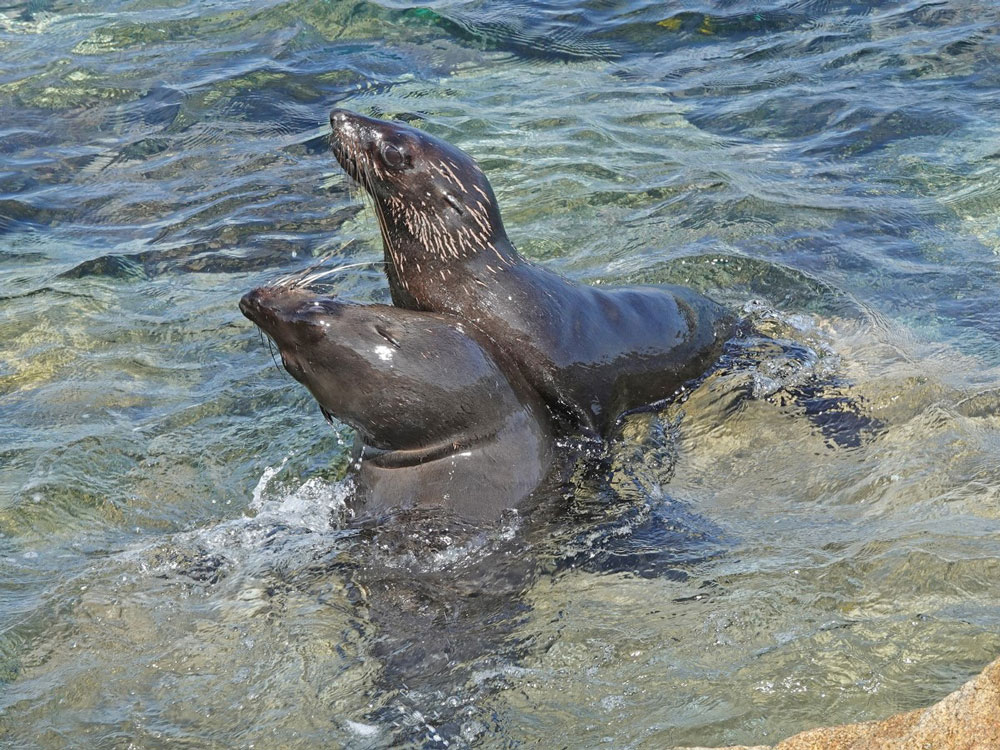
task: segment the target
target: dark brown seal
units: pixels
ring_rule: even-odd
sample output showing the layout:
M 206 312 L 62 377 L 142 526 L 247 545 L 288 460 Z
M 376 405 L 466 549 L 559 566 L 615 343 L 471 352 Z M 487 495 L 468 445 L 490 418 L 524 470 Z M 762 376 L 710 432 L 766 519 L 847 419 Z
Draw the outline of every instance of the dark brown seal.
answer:
M 702 373 L 718 354 L 732 327 L 732 318 L 717 304 L 690 289 L 678 286 L 598 288 L 575 284 L 520 257 L 505 233 L 496 199 L 487 178 L 474 160 L 457 148 L 405 124 L 369 118 L 343 110 L 331 112 L 332 148 L 339 163 L 372 196 L 383 239 L 387 273 L 393 302 L 399 307 L 453 314 L 479 328 L 506 353 L 570 429 L 606 436 L 622 412 L 670 397 L 682 383 Z
M 553 444 L 548 413 L 538 396 L 513 367 L 501 367 L 506 358 L 478 333 L 464 330 L 462 323 L 450 317 L 380 305 L 354 305 L 292 287 L 262 287 L 249 292 L 240 301 L 240 310 L 276 343 L 285 369 L 312 393 L 328 420 L 331 414 L 357 429 L 361 442 L 361 462 L 356 477 L 355 502 L 364 516 L 375 517 L 397 509 L 442 508 L 471 521 L 496 519 L 503 510 L 520 506 L 548 474 L 553 462 Z

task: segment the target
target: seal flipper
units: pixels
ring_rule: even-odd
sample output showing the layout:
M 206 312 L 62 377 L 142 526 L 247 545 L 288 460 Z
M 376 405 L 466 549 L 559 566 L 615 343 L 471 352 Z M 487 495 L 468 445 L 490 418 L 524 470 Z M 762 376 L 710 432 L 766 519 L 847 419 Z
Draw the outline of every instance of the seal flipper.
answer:
M 805 415 L 812 425 L 817 428 L 828 442 L 840 448 L 858 448 L 865 442 L 866 436 L 873 437 L 883 431 L 885 426 L 882 421 L 864 412 L 865 398 L 854 395 L 845 394 L 843 390 L 846 384 L 836 379 L 828 381 L 816 380 L 783 389 L 770 398 L 781 406 L 793 405 L 804 409 Z
M 775 337 L 763 332 L 750 320 L 742 320 L 736 336 L 726 343 L 724 353 L 710 374 L 741 371 L 753 373 L 744 398 L 764 400 L 781 408 L 801 410 L 812 426 L 818 429 L 832 448 L 857 448 L 883 431 L 885 426 L 882 421 L 866 413 L 864 398 L 850 392 L 850 383 L 837 375 L 823 371 L 819 364 L 820 356 L 812 347 L 793 339 Z

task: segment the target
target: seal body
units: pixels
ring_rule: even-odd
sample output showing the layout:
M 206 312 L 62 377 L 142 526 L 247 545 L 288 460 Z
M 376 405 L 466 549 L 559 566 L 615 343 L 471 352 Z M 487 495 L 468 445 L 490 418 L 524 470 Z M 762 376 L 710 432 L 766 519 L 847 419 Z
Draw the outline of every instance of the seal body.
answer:
M 475 326 L 506 353 L 568 430 L 606 436 L 621 413 L 671 396 L 682 383 L 701 374 L 720 352 L 733 327 L 733 318 L 719 305 L 690 289 L 672 286 L 601 288 L 575 284 L 522 258 L 508 239 L 490 183 L 473 159 L 452 145 L 406 125 L 333 110 L 331 147 L 339 163 L 373 198 L 383 240 L 388 280 L 394 304 L 404 308 L 453 314 Z
M 285 369 L 312 393 L 328 420 L 333 415 L 357 429 L 360 442 L 360 464 L 356 476 L 355 506 L 362 517 L 377 517 L 398 510 L 444 509 L 468 521 L 494 521 L 505 509 L 520 507 L 549 473 L 553 460 L 553 441 L 548 413 L 535 392 L 489 341 L 454 318 L 382 305 L 355 305 L 294 288 L 262 287 L 251 291 L 240 300 L 240 310 L 276 343 Z

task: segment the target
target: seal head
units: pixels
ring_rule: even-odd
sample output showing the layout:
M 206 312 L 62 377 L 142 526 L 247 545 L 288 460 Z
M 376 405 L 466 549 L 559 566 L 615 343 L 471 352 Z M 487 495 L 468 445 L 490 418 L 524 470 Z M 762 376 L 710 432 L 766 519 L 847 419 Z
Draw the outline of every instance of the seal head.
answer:
M 516 256 L 509 244 L 492 187 L 479 166 L 459 149 L 424 132 L 401 123 L 375 119 L 338 109 L 331 113 L 332 151 L 343 169 L 372 196 L 388 261 L 393 301 L 401 306 L 425 310 L 407 292 L 408 282 L 433 268 L 439 273 L 450 274 L 446 261 L 469 259 L 486 252 L 497 264 L 514 262 Z
M 240 310 L 277 345 L 284 368 L 314 396 L 327 419 L 338 418 L 356 429 L 361 443 L 361 464 L 356 484 L 366 514 L 375 515 L 396 508 L 444 506 L 469 519 L 487 519 L 524 502 L 545 475 L 552 463 L 552 439 L 546 409 L 515 369 L 508 373 L 499 364 L 504 358 L 454 318 L 378 305 L 355 305 L 295 288 L 263 287 L 251 291 L 240 300 Z

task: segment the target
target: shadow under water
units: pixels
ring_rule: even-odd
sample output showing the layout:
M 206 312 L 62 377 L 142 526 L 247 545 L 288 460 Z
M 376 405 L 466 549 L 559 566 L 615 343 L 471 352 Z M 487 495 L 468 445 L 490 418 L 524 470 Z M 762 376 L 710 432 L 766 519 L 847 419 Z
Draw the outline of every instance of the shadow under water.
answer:
M 523 670 L 524 655 L 552 646 L 522 633 L 532 609 L 528 593 L 542 581 L 554 581 L 567 570 L 595 574 L 683 579 L 726 548 L 715 527 L 661 492 L 673 469 L 669 432 L 654 415 L 645 415 L 607 452 L 582 458 L 578 447 L 563 448 L 557 470 L 523 511 L 510 511 L 496 524 L 473 523 L 441 509 L 405 511 L 355 524 L 345 521 L 353 489 L 350 480 L 327 486 L 313 480 L 275 500 L 260 500 L 256 516 L 181 535 L 152 549 L 127 553 L 119 557 L 171 585 L 198 591 L 198 597 L 244 599 L 249 589 L 275 617 L 290 618 L 295 600 L 315 617 L 342 621 L 339 637 L 309 646 L 350 661 L 363 673 L 351 711 L 330 716 L 348 747 L 464 747 L 497 730 L 494 701 Z M 273 473 L 262 478 L 256 497 L 266 496 Z M 175 614 L 176 618 L 195 617 L 195 609 Z M 311 669 L 331 668 L 318 661 Z M 646 446 L 633 442 L 642 434 Z

